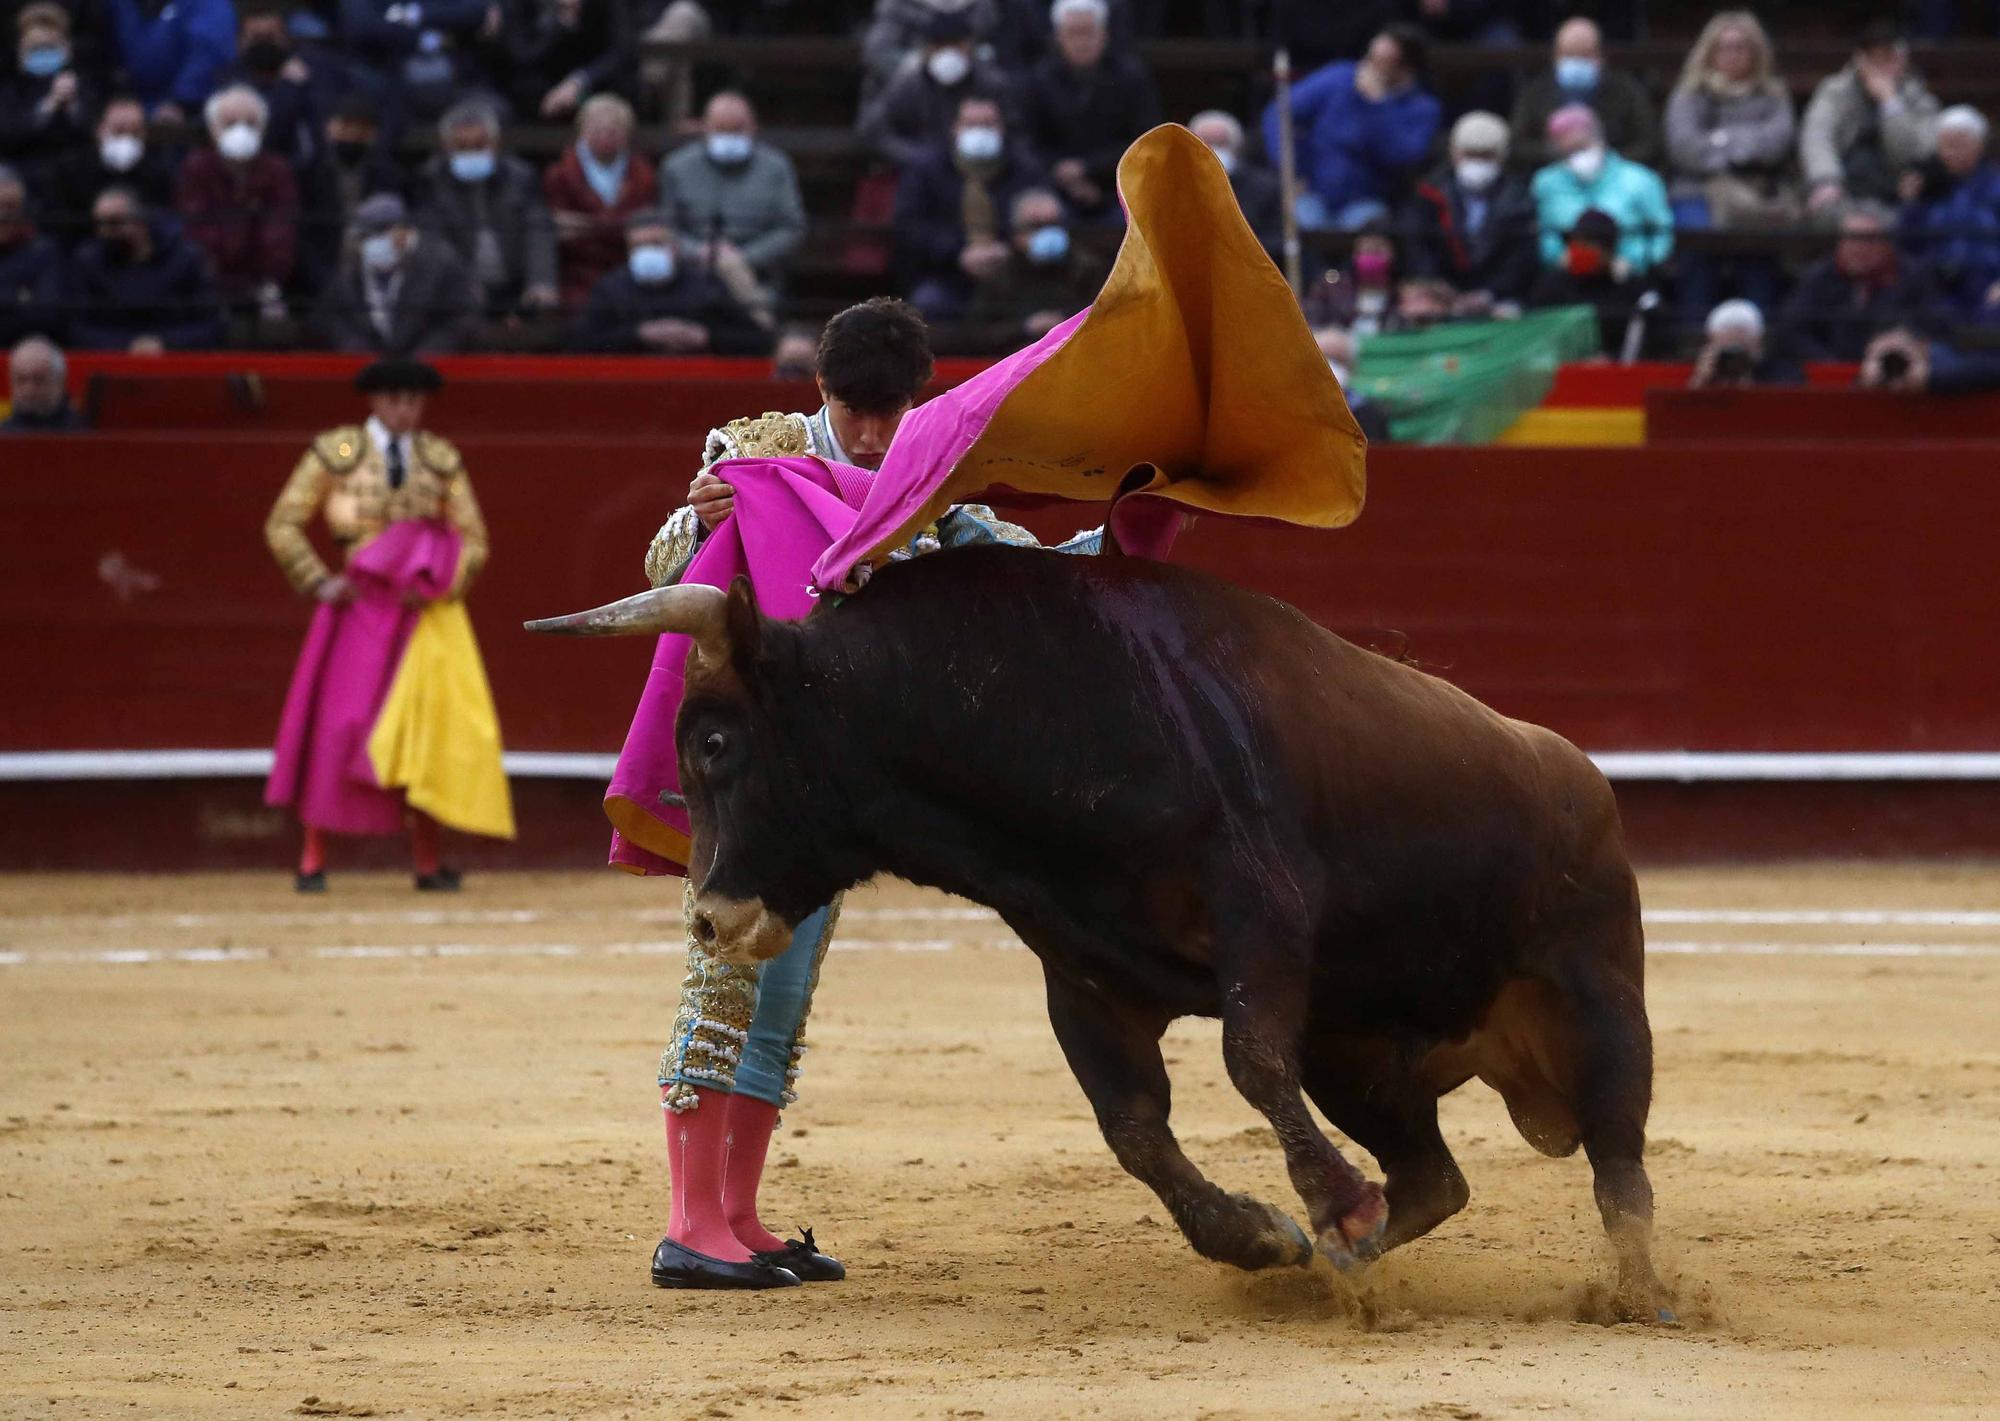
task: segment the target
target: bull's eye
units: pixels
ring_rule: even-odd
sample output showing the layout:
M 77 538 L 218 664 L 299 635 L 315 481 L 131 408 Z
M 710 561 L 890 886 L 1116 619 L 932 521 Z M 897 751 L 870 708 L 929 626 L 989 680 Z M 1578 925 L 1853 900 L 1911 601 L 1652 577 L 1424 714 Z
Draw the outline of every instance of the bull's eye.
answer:
M 726 738 L 721 731 L 711 731 L 705 738 L 703 742 L 704 753 L 708 760 L 712 762 L 718 758 L 726 748 L 727 742 Z

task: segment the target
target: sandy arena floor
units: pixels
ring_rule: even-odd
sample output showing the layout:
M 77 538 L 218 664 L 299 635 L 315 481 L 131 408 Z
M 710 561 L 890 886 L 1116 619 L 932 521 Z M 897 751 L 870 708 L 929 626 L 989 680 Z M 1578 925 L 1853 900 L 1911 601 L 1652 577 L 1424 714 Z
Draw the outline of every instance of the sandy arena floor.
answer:
M 766 1191 L 772 1222 L 808 1221 L 853 1270 L 849 1283 L 760 1296 L 660 1292 L 645 1273 L 667 1201 L 653 1070 L 679 978 L 670 889 L 613 875 L 480 877 L 457 899 L 416 898 L 403 880 L 337 876 L 328 898 L 298 900 L 281 877 L 11 878 L 0 901 L 0 1416 L 114 1416 L 1217 1417 L 1963 1417 L 2000 1414 L 2000 879 L 1992 870 L 1846 868 L 1650 874 L 1651 999 L 1660 1057 L 1652 1152 L 1664 1269 L 1679 1281 L 1686 1326 L 1671 1330 L 1579 1322 L 1608 1272 L 1583 1161 L 1540 1159 L 1476 1083 L 1446 1100 L 1446 1130 L 1474 1186 L 1469 1210 L 1353 1285 L 1326 1269 L 1249 1277 L 1200 1261 L 1105 1150 L 1045 1025 L 1036 964 L 982 911 L 898 886 L 855 895 L 824 982 L 802 1103 L 789 1114 Z M 1272 1138 L 1224 1079 L 1212 1023 L 1175 1029 L 1176 1124 L 1204 1169 L 1299 1212 Z

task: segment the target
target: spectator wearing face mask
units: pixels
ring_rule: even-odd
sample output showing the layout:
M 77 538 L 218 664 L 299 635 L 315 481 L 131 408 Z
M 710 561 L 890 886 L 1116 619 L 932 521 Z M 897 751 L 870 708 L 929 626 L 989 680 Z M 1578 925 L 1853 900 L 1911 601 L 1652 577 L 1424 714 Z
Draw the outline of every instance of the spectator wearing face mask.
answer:
M 99 116 L 93 141 L 81 145 L 64 156 L 46 176 L 41 208 L 48 230 L 66 245 L 72 245 L 91 231 L 91 211 L 98 195 L 114 184 L 134 192 L 149 209 L 171 206 L 176 166 L 169 154 L 150 141 L 143 105 L 133 96 L 121 95 L 108 100 Z
M 98 196 L 93 209 L 94 238 L 82 244 L 69 265 L 64 295 L 68 311 L 69 344 L 74 348 L 158 354 L 165 350 L 220 348 L 224 332 L 219 297 L 200 250 L 181 237 L 177 224 L 151 216 L 131 191 L 114 186 Z
M 785 268 L 806 237 L 806 215 L 798 179 L 789 156 L 757 138 L 756 112 L 742 94 L 725 90 L 711 97 L 704 111 L 702 136 L 665 157 L 659 172 L 660 206 L 669 213 L 683 247 L 703 252 L 706 264 L 740 302 L 758 312 L 768 311 L 782 283 Z
M 1375 35 L 1361 61 L 1333 63 L 1305 77 L 1291 88 L 1291 107 L 1301 191 L 1297 206 L 1299 222 L 1308 229 L 1350 231 L 1385 215 L 1406 196 L 1410 177 L 1428 155 L 1443 112 L 1437 99 L 1422 87 L 1425 50 L 1420 32 L 1394 24 Z M 1281 149 L 1279 115 L 1275 99 L 1266 109 L 1262 123 L 1266 151 L 1276 153 Z
M 1977 110 L 1961 104 L 1945 110 L 1938 122 L 1935 159 L 1906 175 L 1906 201 L 1898 226 L 1903 249 L 1921 260 L 1936 274 L 1951 305 L 1965 318 L 1990 320 L 2000 303 L 2000 171 L 1987 158 L 1988 124 Z
M 89 131 L 88 114 L 96 108 L 97 93 L 80 75 L 73 62 L 69 14 L 56 3 L 39 3 L 23 7 L 15 17 L 16 41 L 13 71 L 0 78 L 0 160 L 12 163 L 39 186 L 47 172 L 66 151 L 82 146 Z
M 1015 195 L 1010 208 L 1009 257 L 995 278 L 979 283 L 966 311 L 967 324 L 975 329 L 973 342 L 990 351 L 1008 352 L 1032 341 L 1094 301 L 1108 272 L 1108 263 L 1094 251 L 1074 242 L 1062 202 L 1052 189 L 1028 188 Z
M 1747 300 L 1734 299 L 1722 302 L 1709 312 L 1704 323 L 1705 342 L 1697 357 L 1689 384 L 1691 388 L 1739 387 L 1795 383 L 1803 379 L 1803 373 L 1796 364 L 1773 351 L 1768 345 L 1765 319 L 1759 307 Z
M 393 356 L 446 354 L 468 349 L 474 344 L 481 306 L 471 275 L 456 251 L 442 239 L 420 233 L 409 220 L 404 200 L 391 193 L 379 193 L 364 200 L 357 209 L 340 275 L 323 293 L 320 315 L 321 335 L 333 349 Z
M 1541 267 L 1536 206 L 1525 182 L 1507 170 L 1508 129 L 1496 114 L 1475 111 L 1460 117 L 1451 130 L 1447 165 L 1418 186 L 1403 218 L 1410 276 L 1445 280 L 1477 309 L 1524 300 Z
M 316 157 L 300 174 L 302 205 L 299 265 L 295 282 L 295 293 L 315 299 L 338 278 L 345 255 L 344 245 L 360 203 L 376 193 L 393 193 L 408 200 L 409 174 L 396 162 L 383 133 L 380 111 L 374 101 L 358 93 L 345 96 L 334 105 L 314 146 Z
M 1594 210 L 1609 217 L 1621 234 L 1616 257 L 1633 273 L 1649 272 L 1667 260 L 1673 249 L 1674 224 L 1664 182 L 1658 173 L 1621 155 L 1608 145 L 1594 110 L 1578 103 L 1559 110 L 1549 118 L 1549 147 L 1558 157 L 1535 174 L 1531 186 L 1536 205 L 1545 266 L 1561 267 L 1568 251 L 1568 236 L 1585 210 Z
M 585 101 L 579 113 L 575 140 L 543 174 L 543 190 L 557 231 L 560 292 L 565 309 L 579 308 L 599 279 L 625 262 L 625 224 L 632 213 L 657 205 L 658 189 L 651 164 L 633 148 L 634 115 L 630 105 L 616 95 L 600 94 Z
M 1893 214 L 1877 203 L 1852 203 L 1843 214 L 1833 254 L 1802 272 L 1778 316 L 1778 347 L 1785 355 L 1800 361 L 1860 361 L 1874 335 L 1900 326 L 1932 337 L 1941 334 L 1949 321 L 1941 290 L 1931 271 L 1920 261 L 1900 254 L 1893 240 Z
M 953 34 L 962 34 L 970 57 L 972 48 L 987 56 L 1001 21 L 998 0 L 876 0 L 873 13 L 863 36 L 864 97 L 879 92 L 915 58 L 920 61 L 937 40 L 939 17 L 951 17 Z
M 536 173 L 521 160 L 501 152 L 501 122 L 490 105 L 476 99 L 453 106 L 438 123 L 441 152 L 423 168 L 419 224 L 451 245 L 471 269 L 490 317 L 509 319 L 550 309 L 559 302 L 555 230 Z
M 635 70 L 631 6 L 622 0 L 506 0 L 504 21 L 510 97 L 518 115 L 537 115 L 544 120 L 564 120 L 573 116 L 587 97 L 629 88 Z
M 1283 235 L 1283 200 L 1278 177 L 1267 167 L 1251 160 L 1245 149 L 1244 128 L 1234 116 L 1220 110 L 1207 110 L 1190 119 L 1188 127 L 1211 150 L 1226 171 L 1236 200 L 1255 237 L 1275 261 L 1280 261 Z
M 1581 104 L 1597 115 L 1607 144 L 1634 162 L 1657 167 L 1662 157 L 1659 116 L 1653 103 L 1638 80 L 1604 63 L 1602 33 L 1594 21 L 1579 16 L 1566 21 L 1555 34 L 1551 66 L 1527 82 L 1518 95 L 1511 118 L 1513 160 L 1524 169 L 1540 168 L 1558 158 L 1548 141 L 1548 120 L 1560 109 Z
M 256 90 L 268 108 L 265 147 L 301 168 L 317 156 L 322 119 L 321 92 L 329 87 L 323 82 L 316 85 L 312 67 L 296 51 L 287 23 L 286 13 L 271 0 L 256 0 L 242 7 L 236 59 L 219 73 L 221 85 L 244 84 Z
M 949 138 L 961 101 L 973 94 L 1000 98 L 1010 127 L 1019 130 L 1015 84 L 994 62 L 975 51 L 972 22 L 966 12 L 949 10 L 931 13 L 924 30 L 925 43 L 909 53 L 882 90 L 862 107 L 858 128 L 860 137 L 872 152 L 897 169 L 907 169 L 922 161 L 930 149 Z
M 1083 221 L 1118 221 L 1115 187 L 1117 163 L 1132 141 L 1161 122 L 1160 102 L 1149 73 L 1133 54 L 1110 51 L 1107 0 L 1056 0 L 1051 7 L 1055 50 L 1037 63 L 1025 82 L 1022 105 L 1030 139 L 1067 207 Z
M 60 296 L 61 252 L 54 242 L 39 232 L 27 212 L 26 185 L 16 171 L 0 163 L 0 345 L 10 346 L 32 334 L 55 336 L 61 335 Z
M 632 215 L 626 226 L 627 264 L 599 279 L 572 334 L 570 345 L 579 350 L 614 354 L 762 354 L 770 348 L 770 335 L 709 271 L 682 246 L 675 234 L 669 213 L 653 210 Z
M 938 145 L 904 174 L 895 198 L 896 270 L 909 287 L 911 303 L 931 322 L 955 321 L 964 311 L 978 284 L 1001 278 L 1012 256 L 1010 213 L 1015 196 L 1028 187 L 1046 186 L 1044 173 L 1031 156 L 1020 153 L 1010 137 L 998 99 L 972 95 L 961 102 L 948 145 Z
M 0 422 L 0 434 L 41 434 L 77 432 L 89 427 L 82 414 L 73 407 L 67 391 L 67 362 L 60 347 L 38 334 L 12 344 L 9 361 L 10 408 L 7 418 Z
M 1540 272 L 1527 304 L 1537 309 L 1589 304 L 1596 313 L 1602 354 L 1625 363 L 1664 356 L 1670 352 L 1669 332 L 1660 297 L 1649 271 L 1635 268 L 1620 255 L 1624 245 L 1618 222 L 1605 211 L 1586 209 L 1563 236 L 1561 260 Z
M 175 204 L 190 239 L 207 254 L 223 297 L 235 307 L 255 306 L 265 320 L 279 320 L 285 313 L 282 291 L 297 258 L 300 203 L 296 178 L 289 162 L 262 147 L 269 113 L 262 98 L 249 86 L 236 86 L 215 92 L 203 108 L 212 146 L 190 151 L 177 176 Z
M 117 61 L 154 122 L 181 123 L 200 110 L 214 90 L 222 70 L 234 55 L 236 23 L 231 0 L 105 0 Z
M 1301 306 L 1312 327 L 1338 326 L 1357 337 L 1373 336 L 1390 327 L 1396 283 L 1400 275 L 1398 253 L 1388 220 L 1381 217 L 1363 226 L 1356 234 L 1344 268 L 1334 267 L 1306 287 Z

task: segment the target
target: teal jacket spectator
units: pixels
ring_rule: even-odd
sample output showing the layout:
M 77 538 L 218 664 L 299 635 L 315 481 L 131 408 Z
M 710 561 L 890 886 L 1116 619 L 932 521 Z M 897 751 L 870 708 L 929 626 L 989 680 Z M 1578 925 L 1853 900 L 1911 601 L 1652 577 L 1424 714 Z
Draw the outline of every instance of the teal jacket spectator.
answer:
M 1601 165 L 1593 176 L 1585 177 L 1579 153 L 1538 170 L 1532 182 L 1544 265 L 1555 266 L 1563 261 L 1566 238 L 1581 214 L 1593 208 L 1616 220 L 1620 233 L 1617 255 L 1634 272 L 1648 271 L 1662 264 L 1672 254 L 1674 221 L 1664 181 L 1657 172 L 1602 147 Z
M 150 114 L 170 102 L 192 117 L 216 86 L 221 69 L 235 57 L 236 16 L 230 0 L 106 0 L 119 62 Z
M 1300 179 L 1337 225 L 1357 225 L 1359 214 L 1343 222 L 1341 214 L 1359 205 L 1386 208 L 1402 199 L 1412 176 L 1428 159 L 1443 113 L 1438 99 L 1415 83 L 1415 63 L 1392 56 L 1397 48 L 1407 55 L 1409 47 L 1389 32 L 1378 36 L 1363 61 L 1331 64 L 1304 78 L 1290 92 Z M 1266 150 L 1275 155 L 1280 151 L 1278 110 L 1275 100 L 1265 110 L 1262 126 Z

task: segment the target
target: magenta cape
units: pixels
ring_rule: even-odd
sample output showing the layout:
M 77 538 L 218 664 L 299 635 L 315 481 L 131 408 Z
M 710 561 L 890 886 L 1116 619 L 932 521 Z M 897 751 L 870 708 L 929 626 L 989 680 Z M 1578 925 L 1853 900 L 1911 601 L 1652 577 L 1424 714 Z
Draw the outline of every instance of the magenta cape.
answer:
M 403 828 L 404 796 L 379 787 L 368 754 L 367 743 L 421 610 L 403 604 L 404 593 L 415 590 L 432 599 L 446 595 L 454 579 L 460 552 L 460 535 L 441 519 L 397 521 L 352 556 L 345 570 L 356 593 L 350 602 L 318 604 L 289 687 L 277 737 L 274 766 L 264 794 L 267 805 L 295 808 L 303 824 L 341 834 L 396 834 Z
M 716 473 L 734 488 L 735 512 L 703 542 L 679 581 L 727 588 L 737 575 L 746 575 L 766 616 L 798 620 L 814 606 L 808 582 L 811 563 L 851 526 L 874 476 L 868 471 L 810 457 L 736 460 L 717 466 Z M 684 811 L 661 804 L 660 794 L 680 789 L 674 727 L 684 688 L 684 667 L 691 642 L 682 635 L 661 636 L 647 681 L 605 799 L 605 811 L 615 827 L 609 862 L 637 874 L 681 874 L 688 849 L 688 822 Z

